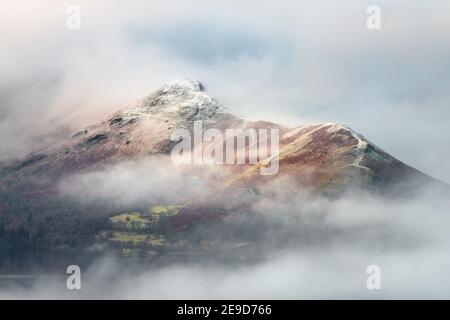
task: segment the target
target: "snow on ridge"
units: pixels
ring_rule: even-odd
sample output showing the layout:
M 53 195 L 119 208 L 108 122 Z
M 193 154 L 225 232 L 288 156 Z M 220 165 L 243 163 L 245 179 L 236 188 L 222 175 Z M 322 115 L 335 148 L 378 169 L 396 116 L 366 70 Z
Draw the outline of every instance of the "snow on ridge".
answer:
M 185 78 L 177 78 L 163 85 L 160 90 L 164 92 L 172 92 L 174 93 L 186 91 L 203 92 L 205 89 L 203 85 L 200 81 L 196 80 L 192 80 Z

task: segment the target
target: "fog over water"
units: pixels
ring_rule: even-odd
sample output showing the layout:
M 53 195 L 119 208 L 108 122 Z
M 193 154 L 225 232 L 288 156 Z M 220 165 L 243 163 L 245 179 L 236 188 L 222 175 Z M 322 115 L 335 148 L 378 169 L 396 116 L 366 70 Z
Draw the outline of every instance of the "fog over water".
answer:
M 24 281 L 0 282 L 0 298 L 103 298 L 198 299 L 223 298 L 227 299 L 319 298 L 450 298 L 448 271 L 450 266 L 448 226 L 450 222 L 450 201 L 434 189 L 424 187 L 420 196 L 413 199 L 387 199 L 352 191 L 338 199 L 333 199 L 316 196 L 285 181 L 267 187 L 277 191 L 272 196 L 254 204 L 260 218 L 260 225 L 271 226 L 262 238 L 256 235 L 264 254 L 256 259 L 245 260 L 220 254 L 209 257 L 170 260 L 166 262 L 148 263 L 143 260 L 119 257 L 110 251 L 104 253 L 98 248 L 91 248 L 86 255 L 68 255 L 55 259 L 49 254 L 46 262 L 44 254 L 37 270 L 24 270 L 29 274 L 43 274 L 48 276 Z M 144 201 L 146 192 L 138 194 L 137 190 L 145 190 L 156 182 L 136 179 L 135 189 L 123 183 L 125 177 L 145 177 L 143 171 L 146 166 L 128 164 L 77 178 L 87 183 L 78 189 L 66 189 L 76 200 L 81 190 L 99 201 L 117 200 L 116 191 L 127 205 Z M 67 291 L 65 269 L 70 264 L 82 265 L 82 290 Z M 368 290 L 366 284 L 369 276 L 366 272 L 369 265 L 378 265 L 381 270 L 381 290 Z M 164 191 L 164 181 L 172 185 L 173 181 L 152 175 L 160 187 Z M 173 200 L 177 189 L 171 196 L 165 195 L 167 200 Z M 209 182 L 205 175 L 203 184 Z M 157 170 L 164 170 L 161 164 Z M 188 188 L 189 182 L 182 182 Z M 93 184 L 91 178 L 97 179 Z

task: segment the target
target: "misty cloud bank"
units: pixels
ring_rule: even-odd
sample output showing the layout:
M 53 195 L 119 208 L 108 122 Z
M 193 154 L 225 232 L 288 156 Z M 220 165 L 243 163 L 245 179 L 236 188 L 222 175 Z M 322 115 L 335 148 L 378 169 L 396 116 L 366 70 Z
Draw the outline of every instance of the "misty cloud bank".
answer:
M 87 268 L 82 270 L 82 291 L 67 291 L 63 273 L 34 281 L 30 286 L 16 286 L 0 289 L 0 298 L 52 298 L 199 299 L 357 298 L 369 299 L 378 298 L 450 298 L 450 292 L 448 271 L 450 266 L 450 237 L 447 229 L 450 224 L 450 204 L 448 199 L 430 188 L 424 187 L 419 198 L 411 199 L 388 199 L 352 191 L 336 200 L 312 195 L 309 191 L 298 188 L 287 180 L 281 180 L 268 187 L 272 192 L 271 197 L 255 201 L 254 206 L 259 212 L 261 223 L 275 227 L 265 234 L 265 257 L 257 261 L 226 262 L 213 260 L 193 262 L 173 262 L 160 266 L 116 257 L 110 253 L 96 260 Z M 152 160 L 147 163 L 119 165 L 106 170 L 81 175 L 68 180 L 79 187 L 70 188 L 63 184 L 63 190 L 79 201 L 116 201 L 117 206 L 144 205 L 154 201 L 173 201 L 184 188 L 184 196 L 197 197 L 206 185 L 213 187 L 213 170 L 201 178 L 200 190 L 195 189 L 189 179 L 180 179 L 177 173 L 169 174 L 167 167 Z M 366 269 L 370 265 L 378 265 L 382 271 L 381 290 L 368 290 Z
M 59 187 L 61 194 L 69 197 L 76 201 L 93 202 L 105 202 L 120 207 L 140 207 L 152 204 L 161 204 L 182 203 L 200 196 L 209 190 L 217 187 L 226 172 L 225 168 L 219 168 L 215 166 L 175 166 L 169 159 L 162 157 L 152 157 L 134 161 L 126 162 L 111 166 L 101 170 L 69 176 L 61 182 Z
M 83 273 L 82 291 L 76 292 L 65 290 L 65 280 L 48 278 L 36 281 L 31 288 L 10 288 L 6 291 L 0 289 L 0 298 L 87 298 L 188 299 L 224 299 L 331 298 L 450 298 L 448 271 L 450 266 L 448 234 L 440 219 L 441 228 L 436 228 L 434 217 L 423 219 L 423 211 L 404 206 L 410 218 L 402 228 L 396 230 L 418 238 L 413 242 L 400 247 L 380 249 L 360 243 L 353 238 L 354 244 L 337 242 L 327 246 L 313 245 L 309 247 L 303 245 L 276 253 L 263 262 L 239 267 L 229 267 L 222 265 L 172 265 L 159 269 L 152 268 L 145 270 L 136 266 L 132 267 L 126 265 L 123 261 L 108 257 L 98 261 Z M 382 274 L 382 289 L 371 291 L 366 288 L 366 267 L 375 264 L 381 267 Z M 336 212 L 336 215 L 354 216 L 368 214 L 367 210 L 378 211 L 376 207 L 366 206 L 364 210 Z M 382 218 L 389 220 L 384 223 L 391 223 L 397 212 L 390 211 Z M 432 236 L 424 236 L 430 227 L 437 233 Z M 360 225 L 358 218 L 353 220 L 347 219 L 346 223 Z M 419 244 L 415 241 L 424 237 L 429 239 Z M 408 229 L 414 223 L 414 234 Z M 352 208 L 357 208 L 359 204 L 352 203 Z

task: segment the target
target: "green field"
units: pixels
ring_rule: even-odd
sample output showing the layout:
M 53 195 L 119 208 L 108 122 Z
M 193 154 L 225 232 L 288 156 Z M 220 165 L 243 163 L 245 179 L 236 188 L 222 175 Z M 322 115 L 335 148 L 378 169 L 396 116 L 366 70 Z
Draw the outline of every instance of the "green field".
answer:
M 160 236 L 149 234 L 145 234 L 132 232 L 122 231 L 114 231 L 110 232 L 102 232 L 101 237 L 104 240 L 106 240 L 116 244 L 130 246 L 160 247 L 164 246 L 166 240 L 164 236 Z

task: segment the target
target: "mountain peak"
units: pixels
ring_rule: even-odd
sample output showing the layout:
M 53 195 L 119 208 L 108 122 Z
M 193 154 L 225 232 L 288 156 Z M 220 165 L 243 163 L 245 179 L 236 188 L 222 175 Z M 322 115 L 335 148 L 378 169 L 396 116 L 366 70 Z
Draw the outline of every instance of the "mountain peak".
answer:
M 52 192 L 57 180 L 69 173 L 92 169 L 127 159 L 138 159 L 148 154 L 168 156 L 175 143 L 170 139 L 176 129 L 193 129 L 196 121 L 202 121 L 202 128 L 215 128 L 220 130 L 235 129 L 279 127 L 281 135 L 279 156 L 280 170 L 277 177 L 286 176 L 300 185 L 332 191 L 351 186 L 385 189 L 407 181 L 411 177 L 418 177 L 425 182 L 433 180 L 389 155 L 348 126 L 332 122 L 304 125 L 294 128 L 284 128 L 276 124 L 263 121 L 250 122 L 233 115 L 217 101 L 204 92 L 204 87 L 201 82 L 187 79 L 176 79 L 138 100 L 132 102 L 106 119 L 83 129 L 66 141 L 38 154 L 33 155 L 4 169 L 13 182 L 19 177 L 33 177 L 35 172 L 43 173 L 42 185 L 31 184 L 27 189 L 33 192 L 46 188 Z M 262 162 L 255 166 L 246 168 L 237 178 L 232 177 L 232 182 L 239 186 L 264 184 L 267 178 L 260 175 L 260 167 L 266 164 Z
M 193 80 L 185 78 L 177 78 L 163 85 L 159 90 L 165 93 L 171 93 L 175 94 L 180 93 L 184 93 L 187 91 L 199 92 L 203 92 L 205 89 L 203 85 L 200 81 L 196 80 Z
M 228 113 L 227 109 L 220 104 L 214 99 L 205 93 L 203 84 L 197 80 L 192 80 L 184 78 L 179 78 L 165 84 L 158 89 L 132 104 L 125 113 L 125 117 L 133 118 L 140 117 L 144 115 L 158 116 L 164 118 L 170 118 L 183 127 L 189 127 L 192 122 L 196 120 L 201 120 L 209 122 L 219 114 Z

